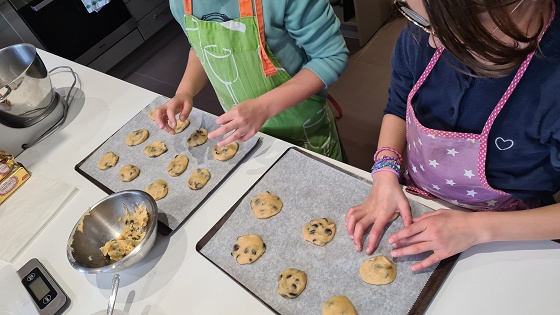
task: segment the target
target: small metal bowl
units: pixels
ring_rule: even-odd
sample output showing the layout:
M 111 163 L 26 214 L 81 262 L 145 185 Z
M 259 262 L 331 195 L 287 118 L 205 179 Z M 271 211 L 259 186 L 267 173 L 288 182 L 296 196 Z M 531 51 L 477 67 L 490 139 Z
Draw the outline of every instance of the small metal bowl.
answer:
M 90 274 L 122 271 L 132 266 L 142 260 L 152 248 L 157 234 L 157 223 L 158 211 L 156 201 L 147 193 L 140 190 L 126 190 L 109 195 L 101 200 L 89 209 L 75 225 L 67 243 L 67 257 L 72 267 L 81 272 Z M 100 248 L 104 246 L 106 242 L 119 236 L 124 228 L 124 222 L 120 222 L 119 218 L 123 218 L 126 214 L 126 210 L 133 212 L 138 206 L 143 204 L 146 206 L 149 216 L 149 221 L 145 229 L 146 234 L 143 240 L 127 255 L 122 259 L 116 262 L 101 253 Z M 81 223 L 83 232 L 77 230 Z

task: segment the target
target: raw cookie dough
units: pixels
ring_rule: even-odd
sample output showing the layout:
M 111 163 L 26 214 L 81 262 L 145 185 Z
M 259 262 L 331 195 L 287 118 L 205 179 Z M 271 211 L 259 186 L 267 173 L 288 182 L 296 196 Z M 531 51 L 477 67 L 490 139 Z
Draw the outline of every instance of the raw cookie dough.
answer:
M 173 159 L 172 159 L 168 165 L 167 170 L 168 174 L 173 177 L 175 177 L 181 175 L 186 169 L 188 165 L 189 161 L 188 157 L 184 155 L 178 155 Z
M 152 109 L 150 113 L 148 114 L 148 118 L 152 119 L 150 120 L 155 120 L 155 111 L 159 108 L 155 107 L 157 108 Z
M 202 128 L 198 130 L 195 130 L 187 140 L 187 144 L 191 147 L 195 147 L 203 144 L 207 141 L 208 137 L 208 133 L 206 129 Z
M 148 157 L 157 157 L 166 152 L 167 148 L 164 142 L 160 141 L 155 141 L 145 147 L 144 152 Z
M 128 146 L 135 146 L 144 142 L 149 136 L 149 131 L 146 129 L 140 129 L 135 131 L 134 131 L 130 134 L 127 137 L 125 141 Z
M 365 260 L 364 260 L 359 270 L 360 275 L 363 281 L 370 284 L 381 285 L 388 284 L 392 282 L 396 277 L 397 271 L 396 267 L 393 262 L 384 256 L 378 256 Z
M 152 196 L 155 200 L 159 200 L 163 198 L 167 195 L 168 191 L 168 187 L 167 183 L 163 180 L 162 179 L 158 179 L 146 187 L 146 192 Z
M 345 296 L 333 296 L 323 304 L 322 309 L 322 315 L 357 315 L 355 308 L 349 299 Z
M 184 122 L 182 121 L 178 118 L 176 118 L 176 124 L 175 128 L 171 128 L 175 131 L 175 134 L 181 133 L 183 131 L 188 127 L 190 123 L 189 119 L 186 119 Z
M 297 297 L 302 293 L 306 286 L 307 278 L 306 273 L 300 270 L 293 268 L 289 268 L 284 270 L 278 278 L 278 282 L 277 293 L 283 297 L 287 299 L 293 299 Z
M 206 169 L 199 168 L 194 172 L 191 175 L 188 181 L 187 185 L 190 189 L 194 190 L 198 190 L 202 188 L 206 185 L 209 180 L 211 176 L 210 172 Z
M 268 218 L 277 214 L 282 210 L 283 204 L 281 200 L 278 196 L 267 191 L 256 196 L 252 198 L 251 203 L 251 208 L 255 216 L 260 219 Z
M 98 168 L 102 170 L 106 170 L 116 165 L 118 161 L 119 157 L 115 153 L 111 152 L 106 152 L 101 158 L 97 164 Z
M 212 153 L 215 159 L 221 161 L 225 161 L 230 159 L 234 157 L 237 152 L 239 148 L 239 144 L 237 142 L 233 142 L 225 146 L 220 146 L 215 145 L 212 150 Z
M 119 173 L 119 175 L 120 179 L 124 182 L 129 182 L 137 178 L 140 173 L 140 169 L 137 166 L 133 165 L 127 165 L 123 167 L 122 167 Z
M 391 222 L 398 218 L 400 213 L 399 212 L 395 212 L 391 218 L 390 218 L 389 222 Z
M 264 254 L 266 250 L 266 246 L 262 239 L 259 235 L 254 234 L 251 234 L 238 237 L 236 242 L 232 249 L 231 255 L 232 255 L 238 264 L 249 264 L 254 262 L 260 258 Z
M 319 246 L 323 246 L 329 242 L 334 238 L 336 231 L 336 225 L 334 221 L 328 218 L 320 218 L 309 221 L 303 228 L 303 238 L 307 241 Z
M 100 248 L 103 256 L 109 256 L 112 261 L 119 261 L 131 252 L 144 239 L 146 232 L 141 230 L 149 223 L 149 216 L 145 205 L 141 205 L 131 213 L 127 208 L 125 216 L 123 218 L 119 218 L 118 222 L 124 222 L 124 226 L 120 235 L 115 239 L 106 242 L 104 246 Z

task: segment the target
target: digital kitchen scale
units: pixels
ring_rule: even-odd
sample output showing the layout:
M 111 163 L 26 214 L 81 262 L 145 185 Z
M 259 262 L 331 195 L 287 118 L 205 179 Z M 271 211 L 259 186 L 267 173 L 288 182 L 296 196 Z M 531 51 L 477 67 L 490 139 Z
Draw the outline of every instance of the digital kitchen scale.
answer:
M 21 280 L 21 282 L 31 297 L 35 304 L 36 309 L 40 315 L 53 315 L 62 313 L 69 304 L 70 300 L 65 293 L 41 263 L 37 259 L 33 258 L 24 265 L 17 273 Z

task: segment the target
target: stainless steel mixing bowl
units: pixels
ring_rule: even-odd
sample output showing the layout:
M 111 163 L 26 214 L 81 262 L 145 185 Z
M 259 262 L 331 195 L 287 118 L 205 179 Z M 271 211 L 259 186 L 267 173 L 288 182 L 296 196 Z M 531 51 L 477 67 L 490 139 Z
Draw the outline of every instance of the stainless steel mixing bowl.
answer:
M 125 190 L 108 196 L 92 206 L 76 224 L 71 233 L 67 245 L 67 256 L 72 267 L 81 272 L 90 274 L 108 272 L 117 272 L 129 268 L 143 259 L 153 246 L 157 233 L 157 223 L 158 211 L 156 201 L 147 193 L 140 190 Z M 145 228 L 146 234 L 144 238 L 136 248 L 122 259 L 116 262 L 101 254 L 100 248 L 107 242 L 119 236 L 123 229 L 125 223 L 118 219 L 126 216 L 126 210 L 132 211 L 142 204 L 146 206 L 149 216 L 149 222 Z M 77 230 L 83 218 L 83 233 Z

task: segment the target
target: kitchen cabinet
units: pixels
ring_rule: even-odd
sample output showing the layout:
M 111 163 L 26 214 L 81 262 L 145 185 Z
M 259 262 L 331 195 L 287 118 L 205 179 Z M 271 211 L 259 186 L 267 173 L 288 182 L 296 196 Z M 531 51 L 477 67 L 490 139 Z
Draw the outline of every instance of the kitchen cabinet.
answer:
M 169 4 L 168 0 L 130 0 L 126 5 L 131 14 L 133 19 L 137 21 L 139 30 L 145 41 L 156 33 L 168 23 L 174 19 L 169 8 Z

